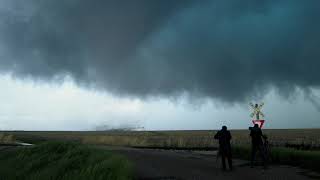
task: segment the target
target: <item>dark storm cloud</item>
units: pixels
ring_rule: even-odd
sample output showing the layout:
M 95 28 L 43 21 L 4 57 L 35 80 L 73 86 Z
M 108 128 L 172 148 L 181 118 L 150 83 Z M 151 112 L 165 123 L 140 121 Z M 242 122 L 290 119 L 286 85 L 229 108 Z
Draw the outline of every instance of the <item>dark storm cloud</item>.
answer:
M 202 1 L 168 0 L 154 1 L 148 0 L 124 1 L 95 1 L 75 0 L 35 1 L 3 0 L 0 9 L 0 56 L 0 67 L 3 72 L 12 72 L 18 76 L 29 76 L 37 78 L 50 79 L 58 75 L 70 74 L 77 82 L 114 92 L 114 94 L 144 97 L 149 96 L 175 96 L 185 92 L 197 97 L 209 97 L 228 102 L 235 102 L 263 94 L 273 87 L 286 96 L 296 88 L 309 89 L 320 85 L 319 71 L 320 61 L 320 22 L 320 2 L 316 0 L 305 1 L 297 0 L 258 1 L 252 0 L 237 1 L 210 0 Z

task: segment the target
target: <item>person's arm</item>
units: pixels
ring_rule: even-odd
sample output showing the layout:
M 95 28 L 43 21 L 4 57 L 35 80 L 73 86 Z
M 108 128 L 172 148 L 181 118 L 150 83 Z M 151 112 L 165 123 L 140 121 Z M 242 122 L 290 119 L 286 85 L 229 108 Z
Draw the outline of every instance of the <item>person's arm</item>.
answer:
M 219 131 L 215 134 L 214 139 L 219 139 L 220 135 Z
M 259 127 L 259 133 L 258 131 L 259 136 L 263 136 L 262 131 Z
M 267 139 L 267 136 L 263 134 L 261 128 L 259 131 L 260 138 L 261 136 L 262 138 Z
M 231 140 L 232 138 L 231 134 L 228 130 L 228 139 Z
M 262 137 L 265 139 L 267 139 L 267 136 L 264 134 L 262 134 Z

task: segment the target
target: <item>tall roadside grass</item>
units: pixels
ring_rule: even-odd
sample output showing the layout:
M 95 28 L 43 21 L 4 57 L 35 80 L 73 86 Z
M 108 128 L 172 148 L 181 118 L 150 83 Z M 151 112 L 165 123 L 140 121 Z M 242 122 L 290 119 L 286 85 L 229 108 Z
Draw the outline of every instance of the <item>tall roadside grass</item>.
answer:
M 14 143 L 15 142 L 15 138 L 12 134 L 0 133 L 0 144 Z
M 45 143 L 32 147 L 16 149 L 9 149 L 0 153 L 0 179 L 11 180 L 33 180 L 37 179 L 42 180 L 56 179 L 65 180 L 98 180 L 102 179 L 123 180 L 131 179 L 131 164 L 123 157 L 104 150 L 92 148 L 83 145 L 71 143 L 49 142 L 50 143 Z
M 217 141 L 213 140 L 214 132 L 209 132 L 195 131 L 188 133 L 181 131 L 174 132 L 167 131 L 169 132 L 158 132 L 129 132 L 121 134 L 122 133 L 111 133 L 87 135 L 82 137 L 82 143 L 87 144 L 103 145 L 120 146 L 136 147 L 153 148 L 187 148 L 185 149 L 192 148 L 212 148 L 218 146 Z
M 209 136 L 204 137 L 190 136 L 116 136 L 114 135 L 110 136 L 104 135 L 106 136 L 88 136 L 83 138 L 82 143 L 87 144 L 103 145 L 118 146 L 136 147 L 151 148 L 187 148 L 185 149 L 192 148 L 210 148 L 217 147 L 217 142 L 213 141 L 213 138 Z
M 295 149 L 291 148 L 279 147 L 272 147 L 270 153 L 269 157 L 269 161 L 270 163 L 283 164 L 292 165 L 314 170 L 318 172 L 320 172 L 320 166 L 317 165 L 320 164 L 320 151 L 300 150 Z M 250 146 L 233 146 L 233 154 L 236 158 L 240 158 L 249 160 L 251 155 L 251 151 Z

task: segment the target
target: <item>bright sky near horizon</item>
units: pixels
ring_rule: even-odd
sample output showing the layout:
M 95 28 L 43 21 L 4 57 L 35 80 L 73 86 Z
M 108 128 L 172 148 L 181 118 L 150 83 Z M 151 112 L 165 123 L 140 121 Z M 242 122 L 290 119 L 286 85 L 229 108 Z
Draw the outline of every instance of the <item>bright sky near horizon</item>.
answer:
M 249 104 L 241 104 L 231 105 L 216 103 L 209 101 L 190 104 L 185 98 L 181 97 L 175 100 L 157 98 L 145 100 L 134 98 L 128 98 L 116 97 L 105 92 L 101 92 L 80 88 L 69 78 L 61 84 L 36 82 L 32 80 L 22 80 L 13 78 L 9 75 L 0 75 L 1 100 L 0 109 L 0 130 L 95 130 L 100 127 L 115 128 L 138 128 L 143 127 L 147 130 L 180 130 L 219 129 L 222 125 L 226 125 L 231 129 L 245 129 L 251 125 L 250 109 Z M 300 93 L 297 97 L 293 98 L 289 101 L 282 98 L 271 92 L 264 99 L 265 104 L 263 111 L 266 116 L 266 120 L 265 128 L 319 128 L 320 124 L 319 117 L 313 115 L 320 113 L 314 105 Z

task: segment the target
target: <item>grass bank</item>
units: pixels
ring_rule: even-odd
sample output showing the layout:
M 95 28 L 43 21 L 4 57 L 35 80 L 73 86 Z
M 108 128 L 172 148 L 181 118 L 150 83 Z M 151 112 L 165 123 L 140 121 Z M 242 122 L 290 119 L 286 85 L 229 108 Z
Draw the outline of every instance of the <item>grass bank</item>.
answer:
M 54 179 L 65 180 L 89 180 L 93 179 L 98 180 L 103 179 L 122 180 L 131 179 L 131 164 L 123 157 L 104 150 L 92 148 L 82 145 L 72 143 L 51 142 L 45 143 L 30 148 L 8 149 L 0 152 L 0 179 L 11 180 L 50 180 Z
M 15 138 L 12 134 L 0 133 L 0 144 L 4 144 L 11 143 L 15 142 Z
M 317 165 L 320 164 L 320 151 L 315 151 L 299 150 L 291 148 L 277 147 L 272 147 L 270 153 L 269 161 L 270 163 L 283 164 L 292 165 L 314 170 L 315 171 L 320 172 L 320 166 Z M 237 158 L 240 158 L 249 160 L 251 155 L 251 150 L 249 146 L 233 146 L 233 156 Z

